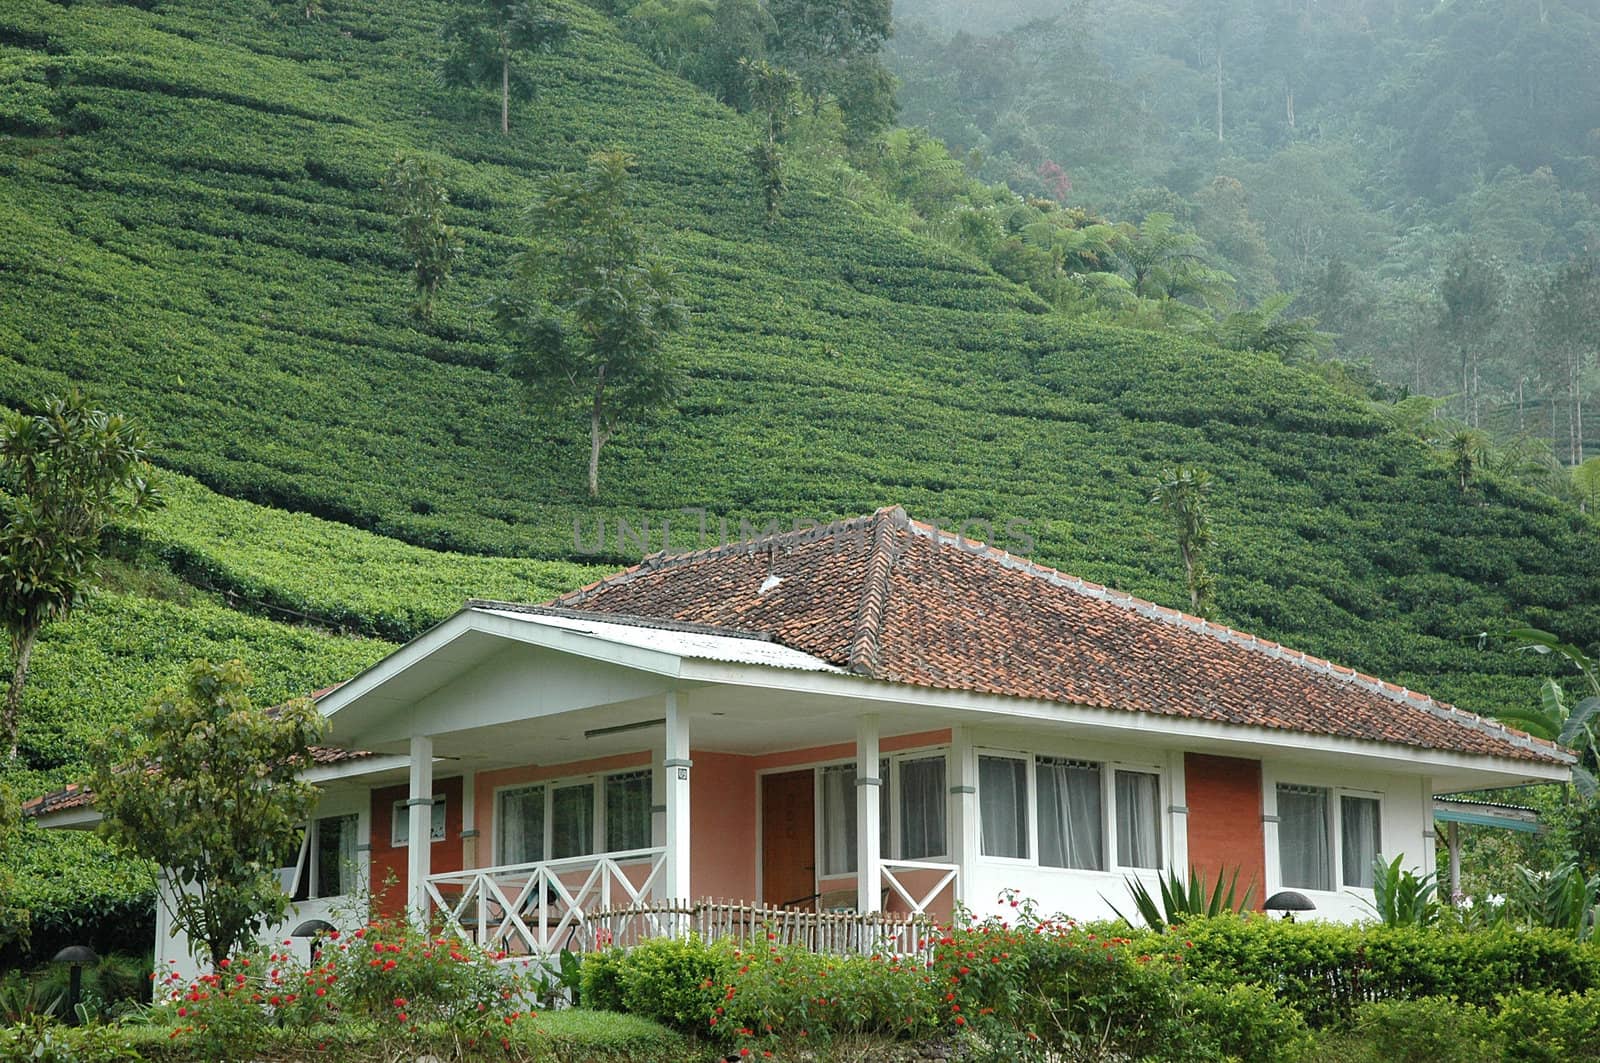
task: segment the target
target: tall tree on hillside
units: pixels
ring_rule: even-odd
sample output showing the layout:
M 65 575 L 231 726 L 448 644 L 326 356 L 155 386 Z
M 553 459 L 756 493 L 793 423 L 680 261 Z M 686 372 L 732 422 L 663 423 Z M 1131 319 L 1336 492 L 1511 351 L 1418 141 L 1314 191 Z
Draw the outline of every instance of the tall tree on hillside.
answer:
M 622 425 L 635 423 L 669 403 L 678 389 L 680 372 L 665 346 L 671 334 L 687 326 L 688 311 L 677 295 L 677 277 L 646 242 L 628 204 L 633 157 L 617 150 L 594 153 L 583 173 L 558 175 L 545 184 L 544 197 L 529 210 L 536 246 L 516 259 L 511 285 L 495 302 L 496 320 L 517 345 L 505 368 L 524 384 L 535 404 L 555 412 L 581 407 L 589 418 L 588 491 L 597 497 L 600 451 Z
M 1506 278 L 1498 263 L 1484 255 L 1472 244 L 1461 247 L 1448 265 L 1438 287 L 1443 306 L 1439 326 L 1456 350 L 1463 401 L 1463 418 L 1471 428 L 1479 428 L 1482 363 L 1491 329 L 1500 317 L 1507 288 Z
M 782 142 L 786 136 L 789 124 L 799 112 L 800 80 L 797 75 L 761 60 L 740 60 L 746 78 L 746 95 L 751 109 L 761 122 L 762 130 L 751 152 L 751 158 L 762 184 L 768 223 L 777 218 L 786 183 L 783 172 Z
M 569 24 L 549 13 L 541 0 L 460 0 L 456 11 L 442 31 L 450 50 L 439 72 L 445 84 L 455 87 L 499 87 L 501 103 L 501 134 L 509 133 L 509 106 L 513 95 L 522 100 L 533 96 L 535 82 L 518 61 L 522 55 L 550 51 L 568 37 Z
M 0 741 L 14 760 L 21 702 L 37 637 L 47 622 L 67 616 L 97 583 L 105 528 L 114 521 L 133 519 L 157 505 L 144 434 L 123 416 L 93 408 L 83 393 L 78 391 L 48 400 L 37 414 L 8 411 L 0 419 L 0 615 L 11 643 L 12 669 L 0 724 Z
M 819 101 L 830 95 L 838 101 L 851 147 L 860 147 L 891 125 L 894 117 L 893 82 L 878 57 L 892 30 L 891 0 L 769 0 L 767 7 L 775 27 L 769 49 L 776 61 L 799 74 L 806 92 Z
M 1600 269 L 1594 260 L 1579 260 L 1562 267 L 1549 277 L 1539 293 L 1535 316 L 1536 349 L 1548 378 L 1564 393 L 1567 409 L 1567 428 L 1564 448 L 1569 466 L 1583 463 L 1583 409 L 1585 376 L 1600 350 Z
M 1213 481 L 1209 473 L 1202 469 L 1178 466 L 1164 472 L 1151 499 L 1174 522 L 1192 612 L 1204 616 L 1209 608 L 1213 580 L 1206 567 L 1204 554 L 1210 543 L 1210 527 L 1208 500 Z
M 462 249 L 462 241 L 454 228 L 446 223 L 443 214 L 450 201 L 436 164 L 413 155 L 398 153 L 384 177 L 383 188 L 397 217 L 401 242 L 413 263 L 415 296 L 414 313 L 423 322 L 430 320 L 435 297 L 447 281 Z
M 281 919 L 289 901 L 275 870 L 292 860 L 296 842 L 316 802 L 317 788 L 298 776 L 310 761 L 309 747 L 323 735 L 327 723 L 309 698 L 292 700 L 269 713 L 255 707 L 248 695 L 249 676 L 238 660 L 218 665 L 203 660 L 192 663 L 183 686 L 167 689 L 153 698 L 129 728 L 116 728 L 97 752 L 93 785 L 104 834 L 121 849 L 169 870 L 179 888 L 168 901 L 174 920 L 197 946 L 204 945 L 213 968 L 261 929 Z

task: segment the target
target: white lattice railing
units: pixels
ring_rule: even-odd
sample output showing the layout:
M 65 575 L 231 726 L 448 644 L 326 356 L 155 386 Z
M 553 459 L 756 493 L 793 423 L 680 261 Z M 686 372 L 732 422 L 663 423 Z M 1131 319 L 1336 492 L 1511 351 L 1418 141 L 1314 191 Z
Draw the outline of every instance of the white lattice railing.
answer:
M 885 860 L 880 863 L 880 873 L 884 886 L 902 899 L 913 915 L 927 915 L 929 908 L 947 888 L 951 891 L 952 906 L 955 899 L 960 896 L 959 869 L 958 865 L 931 862 L 896 860 Z M 920 893 L 899 876 L 905 872 L 928 872 L 933 882 L 933 886 Z
M 438 874 L 426 878 L 426 889 L 436 916 L 444 927 L 485 948 L 517 956 L 547 956 L 560 950 L 593 913 L 635 908 L 646 909 L 655 898 L 655 884 L 665 864 L 665 848 L 652 848 Z

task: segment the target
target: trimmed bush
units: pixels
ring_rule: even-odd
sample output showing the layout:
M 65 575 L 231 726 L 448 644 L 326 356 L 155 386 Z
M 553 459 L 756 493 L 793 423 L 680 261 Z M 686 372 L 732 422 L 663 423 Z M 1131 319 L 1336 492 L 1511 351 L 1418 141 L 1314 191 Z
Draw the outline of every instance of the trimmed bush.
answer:
M 1354 1026 L 1373 1060 L 1388 1063 L 1493 1063 L 1502 1058 L 1499 1042 L 1486 1009 L 1441 997 L 1368 1003 L 1359 1009 Z
M 1445 997 L 1491 1009 L 1500 995 L 1522 989 L 1572 993 L 1600 987 L 1600 948 L 1558 931 L 1498 929 L 1472 931 L 1292 922 L 1261 918 L 1197 920 L 1166 936 L 1139 931 L 1140 949 L 1182 957 L 1189 979 L 1224 989 L 1246 979 L 1272 991 L 1282 1001 L 1296 1007 L 1313 1027 L 1350 1023 L 1360 1005 L 1374 1001 Z

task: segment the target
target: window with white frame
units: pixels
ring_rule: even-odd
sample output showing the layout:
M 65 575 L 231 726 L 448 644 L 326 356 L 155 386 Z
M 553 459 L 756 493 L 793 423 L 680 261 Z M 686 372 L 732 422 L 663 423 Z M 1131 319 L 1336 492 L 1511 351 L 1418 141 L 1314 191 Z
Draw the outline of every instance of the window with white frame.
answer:
M 985 753 L 978 756 L 978 787 L 982 854 L 986 856 L 1023 860 L 1034 859 L 1039 866 L 1104 872 L 1111 867 L 1152 868 L 1161 867 L 1160 778 L 1157 772 L 1121 768 L 1099 762 L 1059 757 Z M 1036 860 L 1029 851 L 1032 843 L 1037 843 Z
M 948 856 L 946 829 L 946 753 L 923 750 L 891 755 L 880 760 L 880 854 L 886 859 L 937 860 Z M 834 877 L 856 873 L 857 857 L 856 765 L 839 763 L 820 768 L 822 877 Z
M 1330 828 L 1330 792 L 1328 788 L 1281 784 L 1276 787 L 1281 884 L 1290 888 L 1328 890 L 1333 888 L 1331 865 L 1332 844 Z
M 532 785 L 503 790 L 498 793 L 496 815 L 496 852 L 499 863 L 506 865 L 541 862 L 544 856 L 546 790 L 543 785 Z
M 978 783 L 980 815 L 981 850 L 984 855 L 1012 859 L 1027 859 L 1029 855 L 1029 831 L 1027 806 L 1028 784 L 1028 762 L 1020 757 L 980 755 L 978 759 Z
M 408 799 L 400 799 L 393 803 L 391 823 L 391 843 L 393 847 L 403 847 L 409 845 L 410 829 L 410 812 Z M 434 795 L 431 809 L 430 836 L 431 841 L 439 841 L 445 839 L 446 801 L 445 795 Z
M 1374 884 L 1374 864 L 1381 850 L 1381 825 L 1380 802 L 1377 798 L 1355 795 L 1340 795 L 1340 834 L 1342 881 L 1346 887 L 1371 888 Z
M 1153 772 L 1117 769 L 1115 773 L 1116 844 L 1119 866 L 1154 869 L 1161 867 L 1160 798 L 1159 776 Z
M 651 847 L 652 815 L 651 772 L 646 770 L 608 775 L 604 783 L 606 852 L 624 852 Z
M 1279 783 L 1276 789 L 1281 883 L 1287 888 L 1334 890 L 1334 868 L 1338 866 L 1340 883 L 1346 887 L 1369 888 L 1373 885 L 1373 864 L 1382 848 L 1381 803 L 1376 796 L 1342 793 L 1336 795 L 1331 788 Z
M 1039 859 L 1040 865 L 1093 870 L 1105 870 L 1103 775 L 1100 764 L 1039 756 L 1035 761 Z
M 550 781 L 502 789 L 496 792 L 495 829 L 497 863 L 508 865 L 649 848 L 652 840 L 652 776 L 649 768 L 605 775 Z
M 302 833 L 296 866 L 291 869 L 294 879 L 291 897 L 294 901 L 345 896 L 355 893 L 359 870 L 357 848 L 358 815 L 352 814 L 322 817 L 311 821 L 309 831 Z
M 884 853 L 903 860 L 936 860 L 948 856 L 947 821 L 946 756 L 942 752 L 931 755 L 909 755 L 893 760 L 895 802 L 891 844 L 885 844 Z

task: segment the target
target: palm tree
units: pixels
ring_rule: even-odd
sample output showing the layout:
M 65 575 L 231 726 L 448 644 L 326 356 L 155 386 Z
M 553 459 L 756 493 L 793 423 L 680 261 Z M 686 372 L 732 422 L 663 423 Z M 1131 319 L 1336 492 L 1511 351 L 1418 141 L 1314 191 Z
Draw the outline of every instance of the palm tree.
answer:
M 440 70 L 441 81 L 453 87 L 474 87 L 499 84 L 501 100 L 501 133 L 509 133 L 509 104 L 513 94 L 525 99 L 533 94 L 533 81 L 512 61 L 519 53 L 551 50 L 568 36 L 569 24 L 544 12 L 533 0 L 475 0 L 463 4 L 446 25 L 442 34 L 452 47 Z

